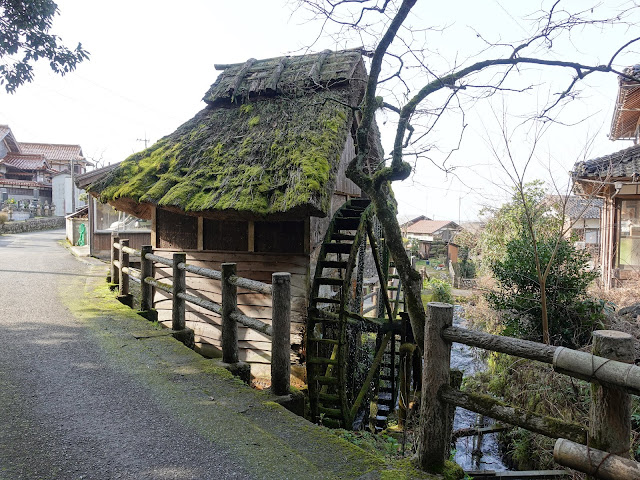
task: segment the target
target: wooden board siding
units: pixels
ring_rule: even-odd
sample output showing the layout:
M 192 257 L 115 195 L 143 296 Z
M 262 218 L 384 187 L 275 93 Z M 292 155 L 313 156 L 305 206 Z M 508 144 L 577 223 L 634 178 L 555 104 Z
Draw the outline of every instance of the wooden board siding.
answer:
M 101 258 L 110 258 L 111 232 L 107 231 L 93 231 L 92 242 L 91 255 Z M 151 232 L 124 232 L 119 232 L 120 238 L 125 239 L 129 239 L 130 248 L 138 250 L 144 245 L 151 245 Z
M 237 275 L 271 284 L 271 273 L 282 271 L 292 273 L 292 313 L 291 338 L 294 362 L 300 352 L 302 344 L 302 332 L 306 316 L 308 288 L 308 256 L 304 255 L 260 253 L 246 252 L 187 251 L 187 262 L 194 265 L 220 270 L 222 263 L 230 261 L 237 263 Z M 197 346 L 204 349 L 210 346 L 221 349 L 221 337 L 220 316 L 188 303 L 185 314 L 187 326 L 195 331 Z M 240 360 L 260 364 L 268 364 L 270 360 L 271 342 L 270 338 L 258 332 L 239 325 L 238 332 Z M 238 288 L 238 308 L 245 315 L 256 318 L 268 324 L 271 320 L 271 297 Z M 221 287 L 220 282 L 187 273 L 187 293 L 220 303 L 221 299 Z M 159 320 L 167 326 L 171 327 L 171 302 L 170 295 L 157 290 L 154 300 L 154 306 L 158 311 Z M 171 269 L 156 265 L 155 278 L 170 280 L 172 275 Z M 171 257 L 172 252 L 160 248 L 156 253 L 165 257 Z
M 203 240 L 203 250 L 249 251 L 248 244 L 248 221 L 215 220 L 206 218 L 202 220 Z
M 305 250 L 305 221 L 299 221 L 263 222 L 257 220 L 254 224 L 254 252 L 282 253 L 289 253 L 302 254 Z
M 197 217 L 190 216 L 161 209 L 156 209 L 156 226 L 157 244 L 159 248 L 180 249 L 197 249 L 198 227 L 198 221 Z
M 345 194 L 346 195 L 359 197 L 361 195 L 361 191 L 359 187 L 349 179 L 346 177 L 346 169 L 349 163 L 355 156 L 355 147 L 353 139 L 351 135 L 349 135 L 345 144 L 345 146 L 341 155 L 341 159 L 339 164 L 335 190 L 335 193 Z

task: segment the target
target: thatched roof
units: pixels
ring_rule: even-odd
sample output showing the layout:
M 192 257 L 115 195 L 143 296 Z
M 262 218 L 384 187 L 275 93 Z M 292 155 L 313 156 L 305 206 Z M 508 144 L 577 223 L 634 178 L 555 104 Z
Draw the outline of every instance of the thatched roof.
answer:
M 348 51 L 249 61 L 242 64 L 219 66 L 223 71 L 204 97 L 207 107 L 175 131 L 147 149 L 131 156 L 89 188 L 90 192 L 118 208 L 139 216 L 147 216 L 150 204 L 191 213 L 225 214 L 254 216 L 277 215 L 327 215 L 341 155 L 353 123 L 353 110 L 348 106 L 357 106 L 362 98 L 366 75 L 360 51 Z

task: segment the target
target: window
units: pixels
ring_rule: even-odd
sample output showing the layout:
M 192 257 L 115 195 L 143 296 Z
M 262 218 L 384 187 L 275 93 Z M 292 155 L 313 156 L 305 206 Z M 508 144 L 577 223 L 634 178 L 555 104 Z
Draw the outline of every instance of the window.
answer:
M 94 227 L 96 231 L 112 231 L 121 232 L 125 231 L 129 232 L 134 231 L 150 232 L 151 228 L 151 221 L 140 219 L 131 215 L 115 210 L 111 205 L 101 203 L 94 199 L 95 213 Z
M 197 250 L 198 217 L 190 216 L 161 209 L 156 209 L 156 217 L 157 245 L 160 248 L 190 250 Z
M 297 221 L 286 221 L 282 222 L 255 222 L 254 235 L 255 233 L 255 252 L 284 253 L 304 253 L 305 223 Z
M 640 200 L 635 199 L 633 200 L 619 200 L 618 205 L 618 245 L 618 267 L 623 268 L 637 267 L 640 266 Z
M 214 220 L 205 218 L 203 222 L 203 249 L 208 250 L 248 251 L 248 222 L 244 221 L 236 221 Z

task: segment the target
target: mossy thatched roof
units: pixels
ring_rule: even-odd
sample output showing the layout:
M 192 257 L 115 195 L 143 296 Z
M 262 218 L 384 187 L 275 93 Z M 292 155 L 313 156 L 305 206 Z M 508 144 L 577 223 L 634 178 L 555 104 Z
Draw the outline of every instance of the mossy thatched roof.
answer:
M 366 75 L 360 52 L 350 51 L 278 58 L 220 67 L 225 69 L 203 98 L 209 104 L 193 118 L 146 150 L 132 155 L 104 177 L 89 187 L 91 193 L 125 211 L 144 216 L 144 206 L 154 205 L 190 213 L 209 212 L 255 215 L 287 214 L 292 215 L 324 215 L 328 213 L 342 151 L 353 124 L 352 106 L 358 105 L 362 97 Z

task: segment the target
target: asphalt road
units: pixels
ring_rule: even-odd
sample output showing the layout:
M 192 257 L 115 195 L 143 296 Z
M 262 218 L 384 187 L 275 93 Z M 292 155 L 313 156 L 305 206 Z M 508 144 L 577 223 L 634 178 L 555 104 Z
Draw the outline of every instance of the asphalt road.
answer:
M 210 437 L 201 436 L 155 399 L 148 387 L 136 377 L 116 368 L 85 323 L 75 317 L 60 299 L 60 288 L 79 275 L 96 275 L 95 270 L 73 256 L 58 243 L 65 235 L 60 231 L 0 236 L 0 406 L 0 479 L 207 479 L 260 478 L 259 474 L 250 474 L 243 468 L 241 459 L 236 458 Z

